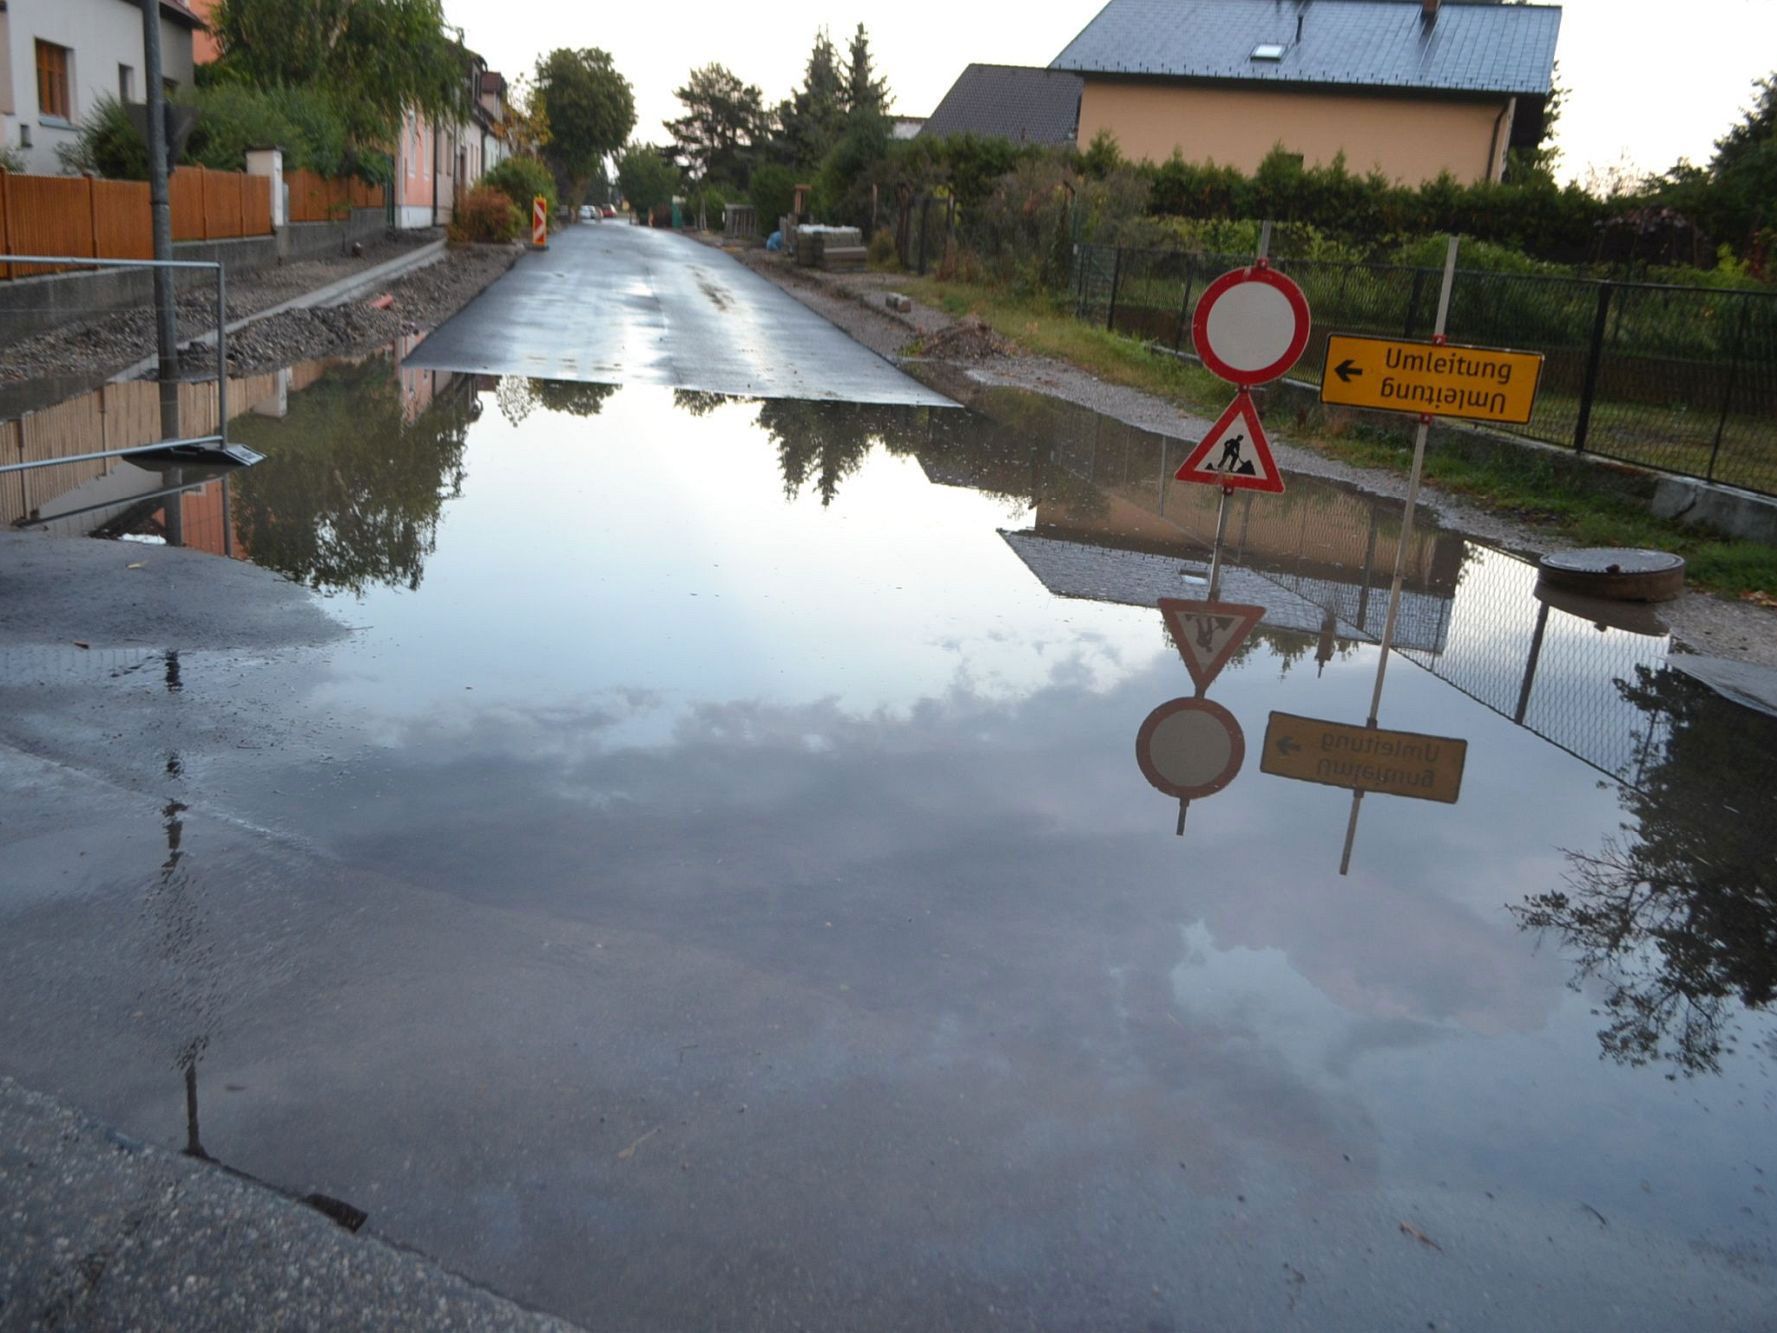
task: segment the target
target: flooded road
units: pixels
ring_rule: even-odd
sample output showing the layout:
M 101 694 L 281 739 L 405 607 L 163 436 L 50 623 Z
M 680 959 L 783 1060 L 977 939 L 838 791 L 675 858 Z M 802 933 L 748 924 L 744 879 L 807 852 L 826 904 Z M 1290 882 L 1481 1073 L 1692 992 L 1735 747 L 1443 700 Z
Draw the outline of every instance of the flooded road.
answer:
M 1363 724 L 1399 534 L 1399 507 L 1306 478 L 1233 510 L 1217 605 L 1261 610 L 1245 638 L 1205 610 L 1217 495 L 1169 481 L 1187 446 L 1046 399 L 940 384 L 972 410 L 741 400 L 667 390 L 414 374 L 380 359 L 292 371 L 231 432 L 265 463 L 132 504 L 164 478 L 99 479 L 32 503 L 50 533 L 102 533 L 150 606 L 166 541 L 266 567 L 318 593 L 338 631 L 61 644 L 5 638 L 0 748 L 0 1069 L 143 1136 L 366 1209 L 372 1227 L 512 1296 L 594 1326 L 646 1328 L 1765 1328 L 1777 1274 L 1772 1024 L 1777 724 L 1691 682 L 1651 614 L 1539 599 L 1531 565 L 1422 523 L 1411 541 L 1381 726 L 1466 747 L 1454 804 L 1279 775 L 1300 758 L 1274 717 Z M 1158 711 L 1202 699 L 1217 728 L 1169 755 Z

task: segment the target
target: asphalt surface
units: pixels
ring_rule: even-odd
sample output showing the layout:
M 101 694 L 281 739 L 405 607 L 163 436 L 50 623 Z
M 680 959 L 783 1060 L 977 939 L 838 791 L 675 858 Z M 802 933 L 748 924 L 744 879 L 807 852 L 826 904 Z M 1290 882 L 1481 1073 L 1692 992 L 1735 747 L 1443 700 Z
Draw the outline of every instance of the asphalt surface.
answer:
M 354 1235 L 313 1207 L 200 1160 L 131 1139 L 57 1102 L 0 1077 L 0 1291 L 0 1328 L 180 1329 L 187 1333 L 264 1328 L 324 1328 L 332 1330 L 447 1330 L 452 1333 L 569 1330 L 571 1325 L 532 1312 L 442 1270 L 430 1260 L 367 1235 Z
M 723 253 L 673 233 L 608 221 L 567 227 L 552 237 L 548 251 L 529 253 L 504 277 L 426 340 L 404 363 L 411 368 L 609 384 L 651 385 L 745 397 L 806 399 L 878 404 L 946 405 L 948 400 L 911 379 L 772 284 Z
M 1597 849 L 1624 826 L 1623 794 L 1585 762 L 1407 660 L 1388 675 L 1388 723 L 1470 743 L 1460 806 L 1366 803 L 1353 874 L 1337 873 L 1345 794 L 1247 771 L 1193 811 L 1185 838 L 1131 754 L 1142 716 L 1192 685 L 1151 603 L 1156 589 L 1186 587 L 1177 552 L 1133 562 L 1120 534 L 1174 531 L 1152 521 L 1213 523 L 1214 496 L 1149 491 L 1177 455 L 1094 417 L 1068 428 L 1040 403 L 1009 403 L 994 430 L 976 413 L 684 400 L 650 382 L 605 395 L 517 383 L 391 413 L 437 385 L 392 375 L 310 386 L 252 435 L 269 459 L 236 481 L 233 512 L 260 516 L 237 548 L 333 591 L 327 601 L 245 562 L 157 546 L 0 534 L 0 1072 L 164 1149 L 189 1144 L 296 1197 L 321 1192 L 369 1213 L 359 1246 L 385 1236 L 534 1306 L 618 1329 L 1637 1329 L 1770 1327 L 1769 1091 L 1757 1032 L 1721 1076 L 1676 1081 L 1600 1059 L 1597 986 L 1579 995 L 1569 953 L 1524 936 L 1502 905 L 1563 883 L 1563 848 Z M 326 1262 L 307 1289 L 277 1272 L 323 1233 L 257 1250 L 203 1229 L 202 1209 L 179 1206 L 103 1287 L 130 1236 L 103 1178 L 135 1159 L 52 1154 L 71 1131 L 41 1106 L 0 1126 L 37 1193 L 0 1190 L 0 1253 L 21 1253 L 25 1322 L 114 1327 L 139 1279 L 203 1291 L 220 1321 L 234 1283 L 266 1290 L 291 1325 L 328 1325 Z M 1463 550 L 1404 630 L 1453 666 L 1502 663 L 1515 700 L 1535 609 L 1526 568 Z M 1256 745 L 1269 710 L 1349 720 L 1369 705 L 1373 654 L 1343 640 L 1319 664 L 1313 616 L 1218 676 L 1214 691 Z M 1379 517 L 1299 486 L 1285 505 L 1242 512 L 1240 542 L 1352 566 Z M 1558 612 L 1535 702 L 1547 722 L 1582 677 L 1614 702 L 1644 650 Z M 1713 812 L 1767 798 L 1768 745 L 1740 791 L 1708 785 L 1709 755 L 1661 779 Z M 377 1288 L 367 1322 L 413 1318 L 429 1297 L 410 1286 Z M 1709 824 L 1706 845 L 1673 813 L 1674 835 L 1733 865 L 1735 822 Z M 1322 586 L 1308 575 L 1247 593 L 1282 611 Z M 91 1306 L 47 1307 L 99 1273 Z M 1762 737 L 1736 716 L 1708 734 Z M 1632 745 L 1639 708 L 1605 737 Z

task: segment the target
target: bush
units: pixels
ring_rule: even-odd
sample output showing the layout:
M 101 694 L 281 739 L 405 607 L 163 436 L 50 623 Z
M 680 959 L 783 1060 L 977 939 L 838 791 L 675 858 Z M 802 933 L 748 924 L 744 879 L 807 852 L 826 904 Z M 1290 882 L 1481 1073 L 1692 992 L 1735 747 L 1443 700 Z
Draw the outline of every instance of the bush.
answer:
M 71 174 L 90 173 L 109 178 L 143 180 L 148 174 L 147 148 L 142 136 L 133 126 L 123 105 L 107 93 L 99 98 L 90 114 L 81 121 L 74 142 L 57 146 L 57 157 L 64 171 Z
M 724 211 L 727 201 L 722 190 L 714 185 L 706 185 L 691 193 L 686 201 L 685 218 L 686 226 L 695 226 L 701 216 L 707 228 L 721 230 L 724 225 Z
M 899 269 L 899 265 L 894 235 L 888 228 L 880 228 L 871 237 L 868 248 L 868 264 L 873 269 L 892 271 Z
M 794 188 L 797 182 L 795 174 L 789 167 L 768 162 L 755 168 L 750 185 L 750 198 L 758 213 L 761 232 L 768 234 L 777 228 L 780 219 L 789 213 L 793 204 Z
M 246 150 L 271 144 L 283 149 L 287 169 L 309 169 L 327 177 L 342 176 L 356 167 L 347 148 L 345 122 L 328 95 L 312 89 L 260 89 L 237 83 L 223 82 L 180 92 L 176 101 L 199 112 L 181 161 L 218 170 L 244 171 Z M 147 146 L 122 103 L 106 94 L 82 122 L 74 143 L 58 147 L 57 156 L 65 172 L 94 174 L 113 179 L 146 179 L 148 172 Z M 362 173 L 367 179 L 378 178 L 377 162 Z
M 542 161 L 530 157 L 510 157 L 499 163 L 484 175 L 478 185 L 500 191 L 516 206 L 521 219 L 530 217 L 534 198 L 540 194 L 547 200 L 548 214 L 553 217 L 559 201 L 554 175 Z
M 504 192 L 484 184 L 471 189 L 456 210 L 450 229 L 450 240 L 462 243 L 493 243 L 510 242 L 519 236 L 524 225 L 524 215 Z
M 199 120 L 186 147 L 186 160 L 219 170 L 244 171 L 247 150 L 274 144 L 283 149 L 287 169 L 308 169 L 326 177 L 344 176 L 351 168 L 345 121 L 329 94 L 310 88 L 257 88 L 238 83 L 221 83 L 180 94 L 179 101 L 198 110 Z

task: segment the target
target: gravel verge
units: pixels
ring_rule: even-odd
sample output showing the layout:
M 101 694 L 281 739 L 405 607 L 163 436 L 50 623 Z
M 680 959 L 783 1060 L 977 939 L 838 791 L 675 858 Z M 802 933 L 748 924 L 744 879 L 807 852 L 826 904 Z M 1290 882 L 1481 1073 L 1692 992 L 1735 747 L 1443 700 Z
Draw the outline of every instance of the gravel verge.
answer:
M 515 260 L 517 248 L 473 246 L 449 249 L 444 260 L 396 280 L 388 289 L 396 301 L 389 310 L 370 310 L 363 301 L 336 307 L 285 312 L 230 335 L 230 368 L 239 374 L 376 342 L 387 342 L 404 333 L 430 328 L 449 316 Z M 152 306 L 138 306 L 0 347 L 0 384 L 54 378 L 98 383 L 156 352 L 156 336 Z M 361 253 L 282 265 L 229 280 L 228 317 L 233 322 L 384 263 L 438 238 L 434 232 L 417 232 L 362 244 Z M 177 304 L 180 339 L 197 339 L 215 331 L 214 293 L 199 289 L 180 295 Z M 214 375 L 213 352 L 187 344 L 182 353 L 183 372 L 195 379 Z
M 401 276 L 385 288 L 393 303 L 381 310 L 371 304 L 381 293 L 342 305 L 291 310 L 257 321 L 229 336 L 229 366 L 237 375 L 275 368 L 303 359 L 389 343 L 403 335 L 430 330 L 453 315 L 514 264 L 522 251 L 516 246 L 469 246 L 449 248 L 441 260 Z M 214 353 L 202 347 L 189 357 L 197 373 L 214 368 Z
M 766 277 L 863 344 L 914 372 L 925 362 L 943 375 L 942 388 L 966 403 L 968 385 L 1012 387 L 1050 395 L 1136 426 L 1183 439 L 1199 439 L 1213 424 L 1142 390 L 1111 384 L 1066 363 L 1024 353 L 987 331 L 915 301 L 910 312 L 889 311 L 883 299 L 896 288 L 896 275 L 881 273 L 830 273 L 801 268 L 792 261 L 757 248 L 720 247 L 743 264 Z M 1750 601 L 1730 600 L 1699 592 L 1691 592 L 1654 608 L 1680 644 L 1699 653 L 1777 668 L 1777 611 Z M 1421 503 L 1446 528 L 1533 558 L 1573 545 L 1547 529 L 1428 486 L 1422 488 Z M 1399 474 L 1349 465 L 1272 435 L 1274 450 L 1283 469 L 1347 484 L 1379 496 L 1404 500 L 1407 480 Z M 915 340 L 938 355 L 905 356 Z

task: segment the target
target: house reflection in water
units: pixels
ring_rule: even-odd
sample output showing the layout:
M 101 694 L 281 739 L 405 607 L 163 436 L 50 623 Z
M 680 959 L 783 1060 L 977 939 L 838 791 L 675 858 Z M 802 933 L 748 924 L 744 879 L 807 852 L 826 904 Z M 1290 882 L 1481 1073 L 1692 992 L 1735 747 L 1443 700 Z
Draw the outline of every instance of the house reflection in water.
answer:
M 1219 498 L 1215 488 L 1176 482 L 1173 476 L 1191 445 L 1064 403 L 1005 388 L 956 392 L 987 425 L 940 413 L 918 458 L 932 483 L 967 487 L 1017 499 L 1030 509 L 1030 527 L 1002 535 L 1033 575 L 1056 595 L 1151 608 L 1161 597 L 1202 598 L 1205 594 Z M 1530 563 L 1438 528 L 1420 516 L 1408 550 L 1394 650 L 1456 688 L 1633 788 L 1660 756 L 1669 725 L 1664 715 L 1643 710 L 1619 685 L 1663 666 L 1671 648 L 1663 625 L 1650 614 L 1544 597 Z M 1400 527 L 1401 504 L 1310 477 L 1291 477 L 1285 495 L 1235 498 L 1229 523 L 1219 597 L 1266 607 L 1264 626 L 1287 637 L 1315 635 L 1319 662 L 1381 636 Z

